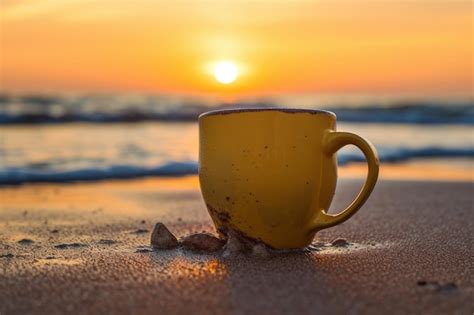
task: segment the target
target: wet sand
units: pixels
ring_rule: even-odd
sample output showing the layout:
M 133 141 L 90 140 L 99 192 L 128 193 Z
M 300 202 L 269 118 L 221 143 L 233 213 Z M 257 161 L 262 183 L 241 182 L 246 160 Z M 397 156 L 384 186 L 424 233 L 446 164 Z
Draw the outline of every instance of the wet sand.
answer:
M 349 246 L 328 246 L 316 250 L 265 257 L 244 255 L 229 257 L 191 253 L 182 249 L 163 251 L 150 251 L 150 234 L 155 222 L 162 221 L 178 237 L 194 232 L 214 231 L 202 201 L 195 177 L 170 180 L 149 179 L 95 183 L 30 185 L 0 189 L 0 314 L 59 314 L 64 313 L 113 314 L 288 314 L 361 314 L 472 314 L 474 310 L 474 231 L 473 182 L 433 182 L 381 180 L 364 208 L 347 223 L 318 233 L 315 242 L 329 243 L 334 239 L 343 238 L 350 242 Z M 355 195 L 361 181 L 345 178 L 339 184 L 333 209 L 341 209 Z

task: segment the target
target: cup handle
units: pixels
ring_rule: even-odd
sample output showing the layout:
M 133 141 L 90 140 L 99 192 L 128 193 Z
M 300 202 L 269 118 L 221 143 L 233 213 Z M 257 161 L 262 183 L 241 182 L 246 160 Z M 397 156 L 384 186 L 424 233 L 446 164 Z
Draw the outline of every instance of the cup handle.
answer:
M 331 227 L 341 223 L 347 220 L 359 210 L 366 201 L 373 190 L 377 181 L 379 170 L 379 161 L 377 152 L 374 146 L 364 138 L 352 133 L 346 132 L 327 131 L 323 139 L 323 146 L 324 154 L 331 156 L 341 148 L 350 144 L 357 146 L 363 153 L 368 163 L 368 174 L 365 182 L 361 190 L 355 199 L 346 209 L 339 213 L 334 215 L 326 213 L 325 209 L 321 209 L 321 212 L 318 214 L 314 229 L 319 230 Z

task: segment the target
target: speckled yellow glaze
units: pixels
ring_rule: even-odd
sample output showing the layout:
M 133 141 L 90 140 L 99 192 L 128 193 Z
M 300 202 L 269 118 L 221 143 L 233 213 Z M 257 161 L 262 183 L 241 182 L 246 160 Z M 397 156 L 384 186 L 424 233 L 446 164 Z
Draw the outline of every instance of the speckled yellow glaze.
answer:
M 208 209 L 218 231 L 223 234 L 232 229 L 251 238 L 259 240 L 274 248 L 301 248 L 310 244 L 316 232 L 343 222 L 357 212 L 367 199 L 376 184 L 379 164 L 377 154 L 373 146 L 366 140 L 354 134 L 345 132 L 336 132 L 336 117 L 332 112 L 286 109 L 245 109 L 241 110 L 216 111 L 203 114 L 199 119 L 200 140 L 199 163 L 199 176 L 202 193 Z M 353 144 L 360 148 L 368 162 L 368 177 L 360 193 L 348 208 L 336 215 L 327 214 L 335 191 L 337 176 L 336 151 L 347 144 Z

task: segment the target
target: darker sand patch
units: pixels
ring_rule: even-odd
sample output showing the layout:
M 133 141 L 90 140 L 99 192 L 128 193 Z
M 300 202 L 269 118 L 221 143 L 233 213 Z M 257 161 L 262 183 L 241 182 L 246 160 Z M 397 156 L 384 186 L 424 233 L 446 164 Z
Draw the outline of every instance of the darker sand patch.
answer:
M 457 291 L 458 287 L 456 283 L 454 282 L 441 283 L 437 281 L 433 281 L 419 280 L 416 285 L 426 290 L 431 292 L 452 293 L 456 291 Z
M 75 249 L 83 247 L 87 247 L 88 246 L 87 244 L 79 243 L 64 243 L 60 244 L 53 246 L 58 249 Z
M 30 239 L 24 238 L 26 239 L 22 239 L 18 241 L 19 244 L 24 245 L 29 245 L 34 243 L 35 242 L 31 239 Z
M 98 241 L 98 244 L 105 245 L 112 245 L 117 243 L 119 242 L 114 240 L 108 239 L 102 239 Z
M 144 234 L 149 232 L 149 230 L 145 229 L 136 229 L 136 230 L 129 232 L 132 234 Z
M 0 255 L 0 258 L 14 258 L 15 256 L 13 254 L 9 253 L 5 254 Z
M 140 247 L 136 249 L 135 252 L 136 253 L 149 253 L 154 251 L 150 248 L 146 247 Z

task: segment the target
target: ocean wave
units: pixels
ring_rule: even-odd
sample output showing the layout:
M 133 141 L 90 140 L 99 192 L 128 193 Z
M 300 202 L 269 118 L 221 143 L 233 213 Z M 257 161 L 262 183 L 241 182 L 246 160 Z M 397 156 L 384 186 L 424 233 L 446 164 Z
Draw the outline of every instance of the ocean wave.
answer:
M 202 101 L 167 97 L 139 97 L 135 98 L 86 96 L 84 97 L 66 98 L 47 96 L 15 96 L 0 95 L 0 125 L 69 123 L 73 122 L 104 123 L 157 121 L 179 122 L 196 121 L 201 113 L 214 109 L 223 109 L 247 107 L 284 107 L 285 103 L 271 102 L 254 102 L 223 104 Z M 387 104 L 373 104 L 369 103 L 359 104 L 320 104 L 315 99 L 315 104 L 307 108 L 326 108 L 336 113 L 339 121 L 346 122 L 371 123 L 433 124 L 463 124 L 474 125 L 474 104 L 473 100 L 457 101 L 443 101 L 433 102 L 429 101 L 403 102 L 397 101 Z
M 0 185 L 14 185 L 26 183 L 45 182 L 64 182 L 87 181 L 96 181 L 110 179 L 127 179 L 150 176 L 167 176 L 174 177 L 197 174 L 198 167 L 196 162 L 171 162 L 155 167 L 144 167 L 133 165 L 114 165 L 103 167 L 90 168 L 66 170 L 37 170 L 29 168 L 12 168 L 0 170 Z
M 390 123 L 413 124 L 461 124 L 474 125 L 474 104 L 457 105 L 439 104 L 421 104 L 417 103 L 413 104 L 408 103 L 406 104 L 396 104 L 388 107 L 374 106 L 366 106 L 355 108 L 335 108 L 331 109 L 336 113 L 338 121 L 361 123 Z
M 50 182 L 62 182 L 95 181 L 110 179 L 127 179 L 151 176 L 163 176 L 174 177 L 197 174 L 198 170 L 198 163 L 195 161 L 175 161 L 152 167 L 146 167 L 134 165 L 112 165 L 104 167 L 96 167 L 61 170 L 54 169 L 54 165 L 46 166 L 41 168 L 23 167 L 25 168 L 16 167 L 0 169 L 0 185 L 17 185 L 27 183 Z M 449 148 L 427 147 L 425 148 L 382 148 L 378 150 L 381 162 L 390 163 L 403 162 L 417 158 L 474 158 L 474 148 Z M 338 153 L 338 161 L 339 165 L 344 165 L 357 162 L 365 162 L 363 155 L 358 151 Z

